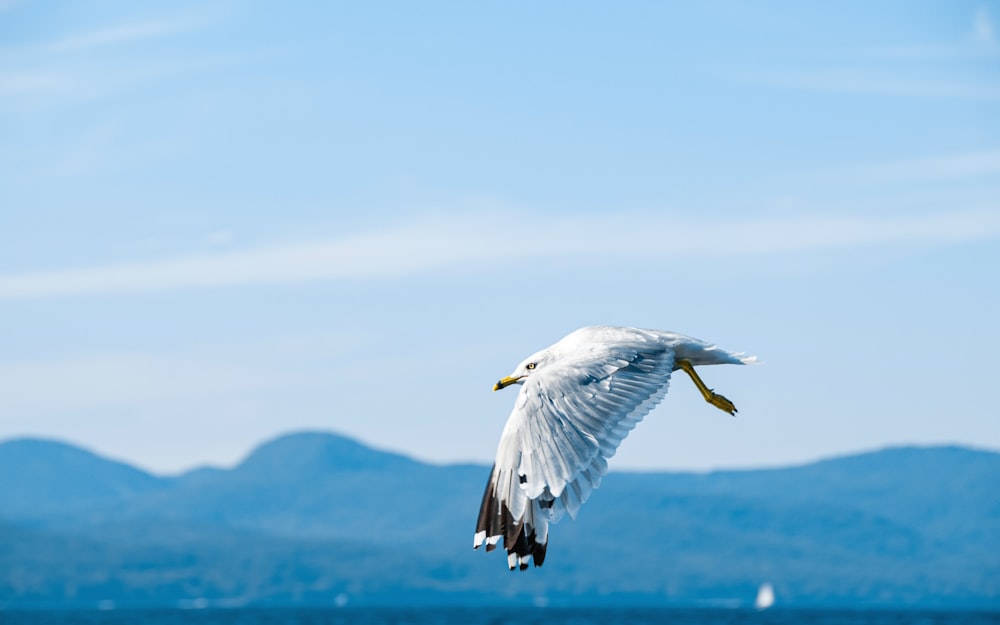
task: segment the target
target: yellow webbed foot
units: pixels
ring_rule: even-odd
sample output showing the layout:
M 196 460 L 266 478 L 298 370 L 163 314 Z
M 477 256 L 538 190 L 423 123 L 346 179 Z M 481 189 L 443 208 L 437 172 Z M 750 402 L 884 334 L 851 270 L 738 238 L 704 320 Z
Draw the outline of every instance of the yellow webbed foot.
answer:
M 706 397 L 706 401 L 716 407 L 733 416 L 735 416 L 737 410 L 734 404 L 727 398 L 719 394 L 710 391 L 710 395 Z
M 706 401 L 716 407 L 731 415 L 735 416 L 737 410 L 734 404 L 725 397 L 715 392 L 707 387 L 695 371 L 693 365 L 688 360 L 679 360 L 676 365 L 688 374 Z

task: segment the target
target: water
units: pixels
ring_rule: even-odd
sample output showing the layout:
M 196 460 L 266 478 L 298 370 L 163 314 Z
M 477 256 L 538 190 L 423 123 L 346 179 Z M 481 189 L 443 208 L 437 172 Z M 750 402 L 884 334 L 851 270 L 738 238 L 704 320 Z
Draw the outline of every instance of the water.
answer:
M 481 607 L 476 608 L 392 608 L 181 610 L 104 610 L 0 611 L 0 625 L 655 625 L 975 625 L 1000 624 L 1000 612 L 925 611 L 921 610 L 808 610 L 776 609 L 759 612 L 746 610 L 652 608 L 598 608 L 594 609 Z

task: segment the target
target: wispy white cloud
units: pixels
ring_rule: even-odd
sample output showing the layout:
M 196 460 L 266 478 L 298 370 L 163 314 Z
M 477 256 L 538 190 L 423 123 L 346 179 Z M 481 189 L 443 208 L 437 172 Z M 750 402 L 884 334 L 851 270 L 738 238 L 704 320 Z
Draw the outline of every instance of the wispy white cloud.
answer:
M 0 73 L 0 96 L 8 97 L 29 95 L 34 93 L 59 89 L 67 89 L 74 83 L 69 77 L 55 72 L 43 71 L 34 72 L 30 71 L 20 71 L 18 72 L 6 72 Z
M 870 70 L 819 70 L 808 72 L 753 72 L 743 74 L 741 78 L 745 82 L 785 88 L 814 90 L 832 93 L 933 98 L 948 98 L 991 101 L 1000 100 L 1000 84 L 965 81 L 932 77 L 916 79 L 899 77 L 890 72 L 880 74 Z
M 181 17 L 145 19 L 89 28 L 81 28 L 57 38 L 18 44 L 5 44 L 0 41 L 0 49 L 6 66 L 20 66 L 46 64 L 54 61 L 53 57 L 63 57 L 75 60 L 79 54 L 89 50 L 131 43 L 141 43 L 202 29 L 219 19 L 219 14 L 204 12 Z
M 198 12 L 176 17 L 163 17 L 130 21 L 87 29 L 83 28 L 59 38 L 22 44 L 5 45 L 0 41 L 0 48 L 4 69 L 0 74 L 0 96 L 8 96 L 9 101 L 0 102 L 0 107 L 10 108 L 19 106 L 33 108 L 49 103 L 56 104 L 64 100 L 75 101 L 101 96 L 122 86 L 144 80 L 148 81 L 166 75 L 217 67 L 232 62 L 226 59 L 197 57 L 183 54 L 180 48 L 153 58 L 145 58 L 141 66 L 137 66 L 128 54 L 115 55 L 113 63 L 102 57 L 97 63 L 88 58 L 87 52 L 116 46 L 139 45 L 205 28 L 225 17 L 218 8 L 209 8 Z
M 549 218 L 525 212 L 492 217 L 432 216 L 390 228 L 334 239 L 262 247 L 215 254 L 194 254 L 161 260 L 0 276 L 0 300 L 95 294 L 160 291 L 189 288 L 300 283 L 312 281 L 394 279 L 454 267 L 521 265 L 530 259 L 563 258 L 597 262 L 661 259 L 683 256 L 745 256 L 891 244 L 939 245 L 1000 237 L 1000 206 L 984 210 L 887 217 L 836 216 L 716 222 L 679 219 L 668 215 L 630 214 Z
M 220 230 L 209 233 L 204 240 L 207 245 L 215 247 L 221 247 L 230 245 L 234 241 L 234 236 L 232 232 L 228 230 Z
M 9 11 L 19 5 L 24 3 L 24 0 L 0 0 L 0 13 Z
M 83 50 L 136 41 L 147 40 L 190 30 L 198 26 L 198 22 L 186 20 L 150 20 L 121 24 L 74 35 L 49 43 L 44 47 L 51 52 L 78 52 Z
M 201 401 L 209 398 L 240 397 L 248 393 L 327 384 L 331 375 L 311 360 L 319 352 L 328 361 L 353 352 L 374 339 L 370 336 L 353 333 L 287 335 L 234 345 L 206 345 L 164 353 L 109 352 L 47 359 L 0 362 L 0 418 L 23 420 L 46 414 L 73 412 L 78 413 L 94 409 L 147 405 L 169 401 Z
M 173 359 L 140 354 L 102 354 L 56 361 L 28 362 L 0 365 L 0 388 L 7 403 L 2 412 L 21 416 L 31 414 L 181 398 L 193 398 L 245 391 L 261 387 L 270 388 L 288 381 L 272 375 L 280 372 L 265 372 L 237 364 L 190 359 Z
M 825 173 L 821 178 L 859 182 L 897 183 L 911 181 L 950 180 L 959 180 L 990 177 L 1000 177 L 1000 148 L 952 155 L 899 160 L 890 162 L 874 163 Z
M 90 175 L 108 167 L 110 162 L 114 160 L 110 155 L 116 152 L 115 148 L 121 131 L 116 123 L 102 123 L 89 129 L 80 136 L 68 142 L 64 150 L 57 156 L 36 171 L 42 178 Z
M 738 79 L 744 82 L 775 87 L 845 94 L 1000 101 L 1000 84 L 991 68 L 1000 56 L 1000 52 L 991 15 L 986 7 L 980 7 L 971 19 L 971 36 L 944 41 L 888 44 L 875 47 L 853 47 L 849 49 L 824 49 L 808 48 L 791 53 L 785 68 L 775 67 L 741 73 Z M 811 60 L 814 66 L 802 69 Z
M 843 55 L 847 58 L 858 61 L 933 61 L 957 62 L 976 61 L 991 61 L 1000 55 L 1000 50 L 989 44 L 984 46 L 982 41 L 975 40 L 971 42 L 934 44 L 900 45 L 855 50 L 852 54 Z
M 986 7 L 979 7 L 976 12 L 973 21 L 973 35 L 976 41 L 982 44 L 991 44 L 995 43 L 995 32 L 991 17 Z

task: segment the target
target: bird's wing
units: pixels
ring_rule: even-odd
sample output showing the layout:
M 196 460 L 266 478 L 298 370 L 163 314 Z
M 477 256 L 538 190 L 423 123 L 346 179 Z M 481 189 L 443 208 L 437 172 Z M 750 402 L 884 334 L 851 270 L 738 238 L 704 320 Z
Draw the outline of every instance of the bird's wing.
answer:
M 536 567 L 544 557 L 548 522 L 557 521 L 565 511 L 574 516 L 607 471 L 607 462 L 627 434 L 666 394 L 674 362 L 674 351 L 664 346 L 646 343 L 638 346 L 617 346 L 535 374 L 526 379 L 502 435 L 492 473 L 482 502 L 474 545 L 486 544 L 488 550 L 494 549 L 502 535 L 512 569 L 517 563 L 526 568 L 528 555 L 533 555 Z

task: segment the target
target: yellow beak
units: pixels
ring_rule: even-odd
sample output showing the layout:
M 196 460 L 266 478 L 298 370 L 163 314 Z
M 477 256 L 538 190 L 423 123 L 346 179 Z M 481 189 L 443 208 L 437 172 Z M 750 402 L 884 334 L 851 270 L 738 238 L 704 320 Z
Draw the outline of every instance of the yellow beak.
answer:
M 494 392 L 511 385 L 517 382 L 522 378 L 518 377 L 504 377 L 495 384 L 493 388 Z

